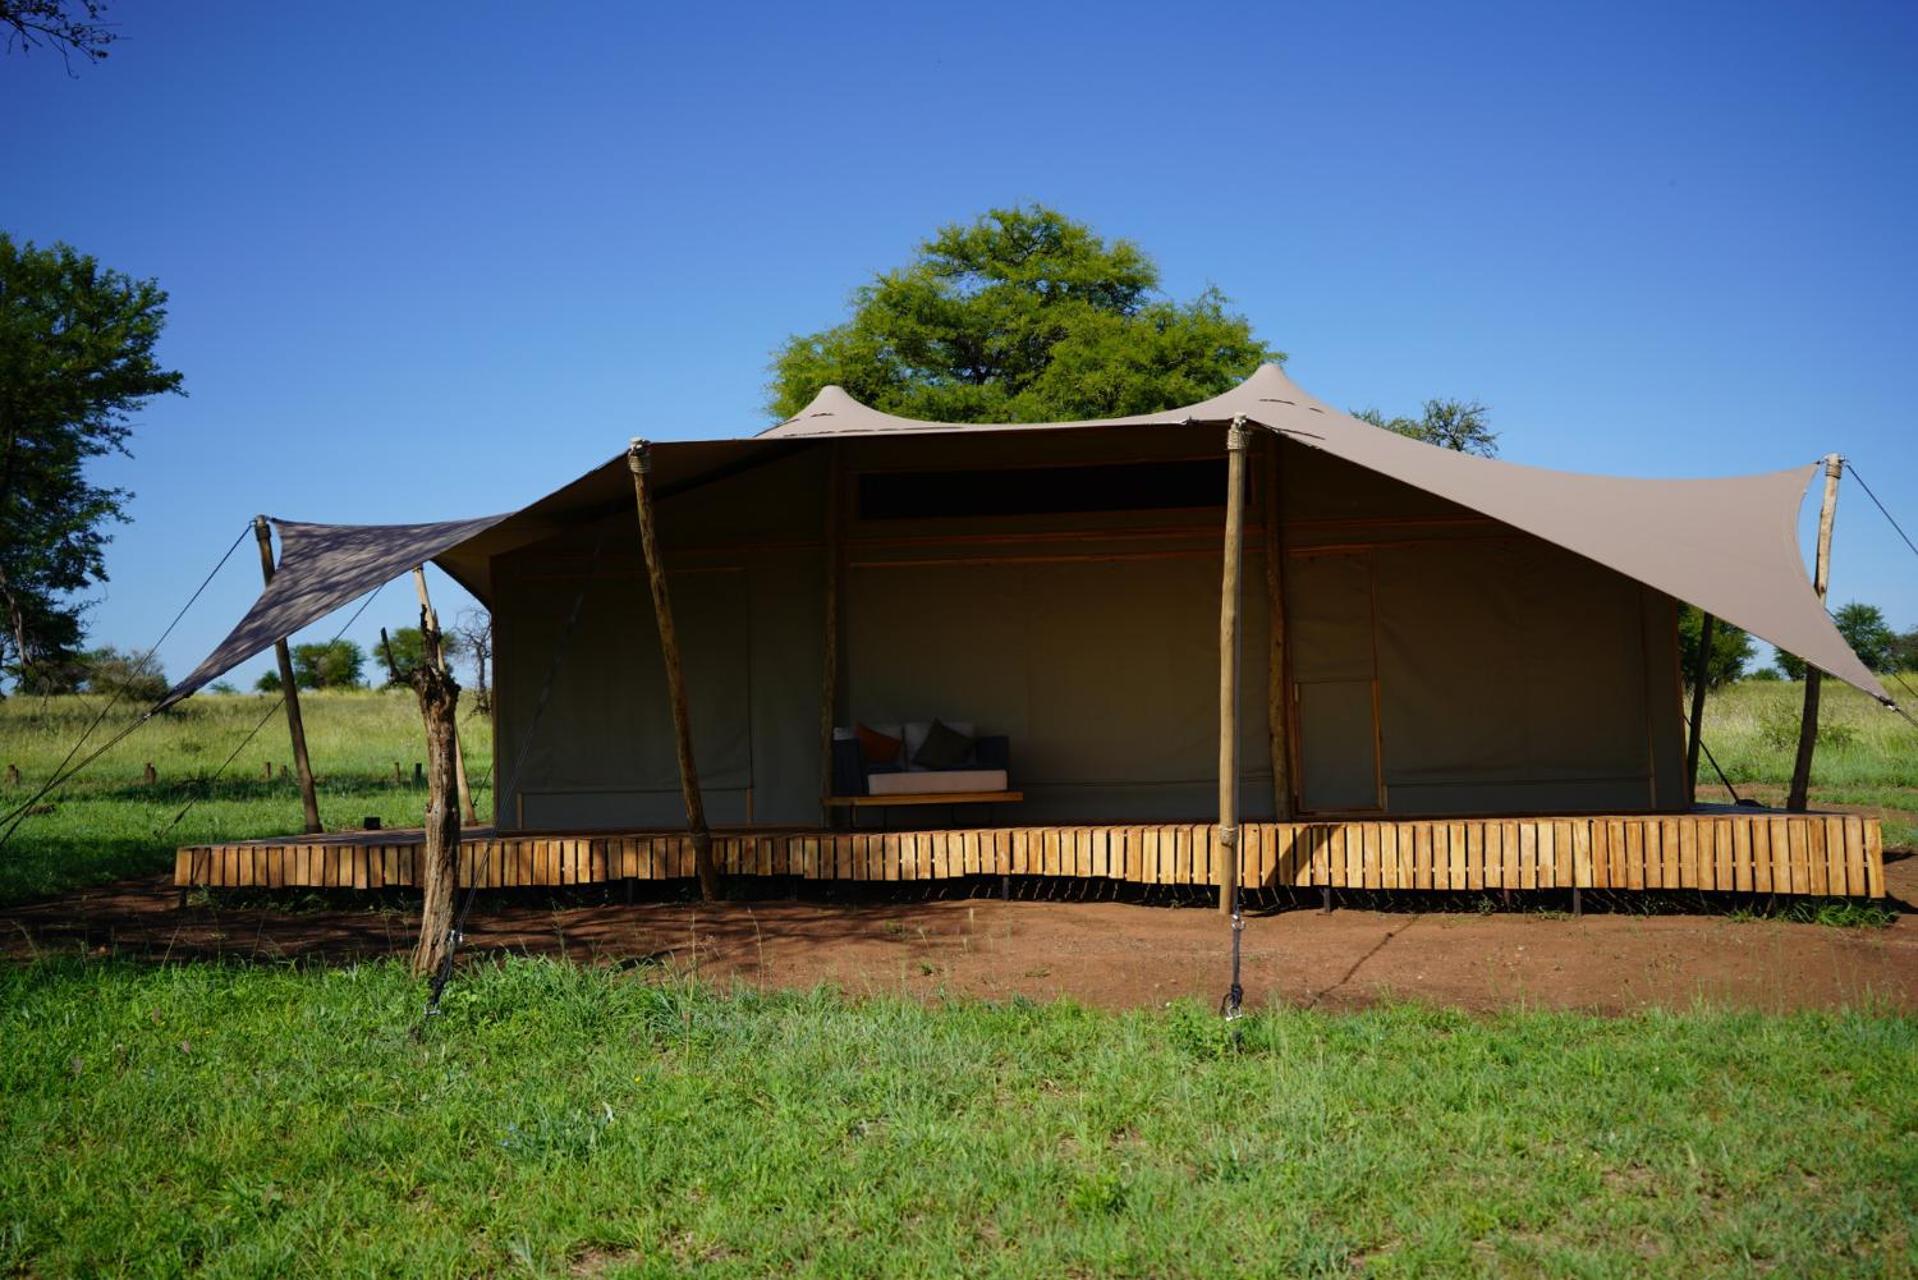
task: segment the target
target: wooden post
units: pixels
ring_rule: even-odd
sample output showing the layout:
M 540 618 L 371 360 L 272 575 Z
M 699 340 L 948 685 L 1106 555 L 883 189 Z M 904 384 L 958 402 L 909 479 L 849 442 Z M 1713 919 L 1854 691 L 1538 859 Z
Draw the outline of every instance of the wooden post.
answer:
M 1264 506 L 1263 510 L 1265 578 L 1269 637 L 1267 649 L 1267 707 L 1270 762 L 1275 818 L 1287 822 L 1293 815 L 1288 736 L 1286 661 L 1286 632 L 1284 608 L 1282 518 L 1279 490 L 1281 438 L 1275 434 L 1267 435 L 1263 472 Z
M 1804 700 L 1796 759 L 1787 799 L 1787 810 L 1802 813 L 1807 808 L 1809 781 L 1818 724 L 1822 672 L 1807 663 Z M 1834 452 L 1825 458 L 1825 480 L 1819 520 L 1813 581 L 1814 589 L 1822 605 L 1828 588 L 1830 552 L 1839 482 L 1843 464 L 1842 457 Z
M 1715 624 L 1715 617 L 1707 612 L 1702 614 L 1698 647 L 1692 674 L 1692 693 L 1687 756 L 1687 790 L 1688 804 L 1696 804 L 1696 788 L 1702 738 L 1702 725 Z
M 1238 826 L 1238 640 L 1244 511 L 1245 456 L 1250 434 L 1242 417 L 1234 420 L 1227 433 L 1228 475 L 1220 614 L 1219 741 L 1219 863 L 1217 875 L 1220 909 L 1226 915 L 1234 915 L 1240 880 Z
M 821 789 L 822 826 L 831 827 L 834 814 L 828 800 L 833 792 L 833 736 L 837 699 L 840 555 L 841 489 L 841 454 L 838 442 L 829 442 L 828 448 L 828 470 L 823 538 L 824 552 L 824 648 L 820 713 Z
M 313 835 L 323 830 L 308 753 L 298 692 L 288 642 L 283 637 L 274 643 L 295 765 L 301 793 L 305 832 Z M 269 524 L 265 515 L 255 515 L 254 529 L 259 549 L 264 582 L 270 586 L 275 574 L 275 568 Z
M 673 722 L 679 771 L 702 900 L 713 901 L 720 897 L 720 881 L 712 856 L 711 836 L 705 816 L 693 748 L 688 704 L 665 572 L 656 540 L 654 508 L 650 485 L 650 444 L 636 437 L 629 445 L 628 461 L 633 480 L 642 548 L 655 612 Z
M 430 636 L 428 659 L 445 668 L 443 633 L 429 595 L 424 569 L 422 565 L 414 567 L 413 574 L 422 617 L 421 629 L 423 638 Z M 478 819 L 471 795 L 456 723 L 453 730 L 453 748 L 458 797 L 463 821 L 469 825 L 478 825 Z

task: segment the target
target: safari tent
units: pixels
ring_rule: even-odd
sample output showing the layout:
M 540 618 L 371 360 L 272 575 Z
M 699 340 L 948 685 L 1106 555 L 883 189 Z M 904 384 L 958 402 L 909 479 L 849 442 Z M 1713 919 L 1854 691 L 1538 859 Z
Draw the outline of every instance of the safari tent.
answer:
M 1124 418 L 1048 424 L 940 424 L 891 417 L 829 386 L 799 415 L 749 438 L 658 442 L 619 457 L 515 514 L 446 524 L 358 527 L 282 523 L 279 574 L 226 642 L 169 696 L 177 700 L 324 612 L 430 559 L 491 607 L 495 632 L 497 828 L 476 835 L 474 876 L 512 882 L 511 848 L 557 846 L 582 878 L 674 873 L 687 811 L 667 666 L 635 518 L 634 468 L 642 466 L 654 506 L 699 797 L 738 868 L 896 878 L 915 857 L 958 874 L 1041 870 L 1050 837 L 1063 874 L 1161 875 L 1160 861 L 1203 883 L 1241 820 L 1267 880 L 1320 884 L 1354 841 L 1353 875 L 1385 885 L 1404 835 L 1403 887 L 1447 885 L 1450 840 L 1509 887 L 1544 887 L 1620 847 L 1620 888 L 1671 875 L 1702 875 L 1726 840 L 1726 888 L 1756 886 L 1772 815 L 1697 814 L 1688 777 L 1676 621 L 1681 600 L 1740 626 L 1888 703 L 1885 692 L 1834 629 L 1798 552 L 1798 511 L 1816 465 L 1726 479 L 1642 480 L 1569 474 L 1451 452 L 1376 428 L 1315 400 L 1271 365 L 1204 403 Z M 1876 827 L 1860 819 L 1778 819 L 1778 869 L 1790 884 L 1794 838 L 1808 879 L 1814 840 L 1841 885 L 1870 879 Z M 927 733 L 954 750 L 925 766 Z

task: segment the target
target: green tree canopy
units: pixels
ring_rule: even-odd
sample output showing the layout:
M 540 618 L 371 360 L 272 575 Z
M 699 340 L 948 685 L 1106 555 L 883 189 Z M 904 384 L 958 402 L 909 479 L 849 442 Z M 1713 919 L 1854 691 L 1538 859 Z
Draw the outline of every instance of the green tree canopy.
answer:
M 390 670 L 386 672 L 385 687 L 409 687 L 413 672 L 425 661 L 426 650 L 424 634 L 418 626 L 410 626 L 391 631 L 388 635 L 393 663 L 398 669 L 398 679 Z M 456 632 L 444 632 L 442 636 L 442 650 L 449 664 L 463 653 L 461 637 Z M 385 656 L 381 655 L 380 661 L 383 670 L 385 665 Z
M 357 643 L 342 638 L 325 643 L 312 643 L 293 646 L 292 653 L 295 683 L 302 689 L 352 689 L 365 687 L 363 675 L 365 654 Z
M 1454 450 L 1486 457 L 1496 456 L 1498 435 L 1488 426 L 1489 410 L 1479 402 L 1448 399 L 1432 399 L 1425 402 L 1421 416 L 1417 418 L 1402 416 L 1388 417 L 1375 407 L 1354 411 L 1353 416 L 1377 426 L 1413 438 Z
M 1901 672 L 1918 672 L 1918 626 L 1899 634 L 1892 650 L 1892 663 L 1890 670 Z
M 1876 606 L 1858 602 L 1850 602 L 1840 607 L 1833 615 L 1835 624 L 1847 643 L 1871 671 L 1880 673 L 1892 669 L 1899 637 L 1887 623 L 1881 610 Z
M 1040 205 L 992 210 L 972 223 L 945 226 L 921 246 L 912 261 L 857 289 L 848 321 L 817 333 L 792 337 L 774 356 L 767 409 L 781 420 L 794 415 L 827 384 L 837 384 L 858 400 L 889 413 L 941 421 L 1041 421 L 1150 412 L 1203 399 L 1227 389 L 1283 354 L 1261 341 L 1218 289 L 1208 288 L 1186 303 L 1161 296 L 1158 268 L 1138 247 L 1125 240 L 1106 242 L 1087 226 Z
M 132 413 L 152 397 L 181 390 L 181 374 L 162 367 L 153 354 L 164 325 L 166 294 L 152 281 L 135 281 L 62 244 L 43 250 L 0 233 L 0 605 L 6 625 L 0 635 L 0 671 L 27 687 L 52 679 L 47 670 L 76 666 L 85 605 L 74 594 L 106 579 L 104 552 L 109 522 L 123 520 L 128 491 L 91 484 L 85 475 L 88 461 L 111 452 L 126 453 Z
M 124 652 L 111 645 L 90 651 L 84 658 L 84 689 L 93 693 L 117 694 L 133 705 L 151 705 L 165 695 L 169 686 L 160 662 L 156 655 Z
M 1833 620 L 1842 637 L 1869 670 L 1879 673 L 1899 670 L 1905 651 L 1901 643 L 1906 641 L 1888 625 L 1881 610 L 1876 606 L 1858 602 L 1849 602 L 1832 613 Z M 1778 665 L 1788 679 L 1803 680 L 1807 665 L 1798 656 L 1779 650 Z
M 1748 632 L 1717 618 L 1714 622 L 1711 650 L 1707 663 L 1706 689 L 1712 690 L 1740 679 L 1754 654 L 1754 647 Z M 1697 664 L 1703 616 L 1696 607 L 1685 605 L 1680 608 L 1678 626 L 1681 679 L 1689 690 Z

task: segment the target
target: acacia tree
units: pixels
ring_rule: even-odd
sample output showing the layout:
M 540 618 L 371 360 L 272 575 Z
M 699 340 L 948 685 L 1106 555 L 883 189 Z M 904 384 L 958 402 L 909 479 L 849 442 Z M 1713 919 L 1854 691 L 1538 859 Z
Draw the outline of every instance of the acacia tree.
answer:
M 1715 618 L 1710 653 L 1707 660 L 1705 688 L 1714 690 L 1740 679 L 1754 653 L 1754 646 L 1748 633 L 1722 619 Z M 1681 605 L 1677 629 L 1681 680 L 1686 688 L 1690 688 L 1696 671 L 1699 646 L 1702 634 L 1703 614 L 1692 605 Z
M 38 47 L 50 47 L 60 52 L 70 69 L 72 57 L 77 56 L 96 63 L 108 57 L 108 47 L 118 37 L 104 20 L 106 8 L 105 0 L 0 0 L 0 31 L 5 31 L 7 51 L 29 52 Z
M 1209 288 L 1185 303 L 1162 296 L 1157 266 L 1129 240 L 1105 241 L 1086 225 L 1040 205 L 992 210 L 972 223 L 944 226 L 903 266 L 856 290 L 851 318 L 822 332 L 792 337 L 774 356 L 767 409 L 778 418 L 791 417 L 829 383 L 882 411 L 941 421 L 1040 421 L 1149 412 L 1201 400 L 1233 386 L 1263 363 L 1285 357 L 1257 337 L 1220 291 Z
M 1833 612 L 1833 621 L 1844 640 L 1869 670 L 1879 673 L 1897 670 L 1900 663 L 1900 636 L 1886 623 L 1881 608 L 1861 602 L 1849 602 Z M 1807 665 L 1799 656 L 1779 650 L 1778 665 L 1788 679 L 1803 680 Z
M 1496 457 L 1498 434 L 1489 427 L 1489 410 L 1479 402 L 1450 399 L 1426 400 L 1420 418 L 1398 416 L 1389 418 L 1375 407 L 1354 411 L 1354 416 L 1373 425 L 1416 439 L 1456 451 L 1487 457 Z
M 132 413 L 156 395 L 181 392 L 182 374 L 164 368 L 153 354 L 165 324 L 167 296 L 153 280 L 134 280 L 61 243 L 43 249 L 0 232 L 0 603 L 6 627 L 0 637 L 0 671 L 26 686 L 53 682 L 75 667 L 85 605 L 75 594 L 106 579 L 104 556 L 109 522 L 124 521 L 129 491 L 89 483 L 85 464 L 113 451 L 126 455 Z

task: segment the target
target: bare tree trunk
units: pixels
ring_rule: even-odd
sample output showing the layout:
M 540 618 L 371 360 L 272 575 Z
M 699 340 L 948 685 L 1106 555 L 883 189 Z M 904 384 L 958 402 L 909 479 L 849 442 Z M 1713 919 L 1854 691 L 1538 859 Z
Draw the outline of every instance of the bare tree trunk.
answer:
M 412 676 L 426 732 L 428 801 L 425 819 L 425 842 L 419 870 L 423 889 L 421 928 L 411 964 L 416 975 L 427 976 L 437 972 L 452 953 L 462 816 L 456 800 L 456 718 L 459 687 L 436 659 L 438 634 L 430 634 L 427 645 L 433 657 L 421 663 Z

